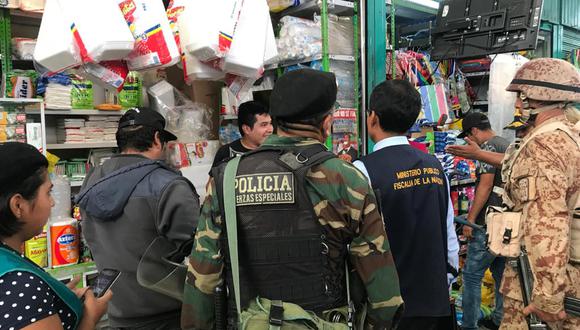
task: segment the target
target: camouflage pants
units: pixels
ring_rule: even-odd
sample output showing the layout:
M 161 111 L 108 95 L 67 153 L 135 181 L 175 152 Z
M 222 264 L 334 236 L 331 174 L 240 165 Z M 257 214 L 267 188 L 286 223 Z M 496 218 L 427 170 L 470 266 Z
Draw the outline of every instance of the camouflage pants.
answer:
M 529 330 L 525 316 L 523 312 L 524 307 L 523 302 L 506 297 L 504 297 L 504 316 L 499 330 Z M 580 329 L 580 318 L 569 317 L 564 322 L 550 323 L 547 325 L 553 330 L 575 330 Z

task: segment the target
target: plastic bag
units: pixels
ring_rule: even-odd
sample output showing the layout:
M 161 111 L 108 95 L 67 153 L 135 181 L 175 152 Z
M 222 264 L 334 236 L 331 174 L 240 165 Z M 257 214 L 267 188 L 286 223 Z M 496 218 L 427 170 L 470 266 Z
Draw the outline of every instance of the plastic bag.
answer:
M 167 130 L 176 134 L 180 142 L 187 142 L 210 139 L 212 125 L 211 116 L 212 110 L 208 107 L 202 104 L 193 102 L 182 93 L 166 81 L 162 80 L 148 89 L 150 104 L 151 108 L 162 114 L 167 122 Z
M 36 44 L 36 40 L 28 38 L 12 38 L 11 42 L 12 44 L 12 52 L 15 57 L 22 60 L 33 60 L 34 51 Z
M 281 28 L 277 41 L 279 62 L 294 61 L 309 59 L 313 59 L 322 54 L 322 41 L 320 24 L 314 21 L 290 16 L 285 16 L 280 20 Z
M 120 92 L 129 72 L 126 62 L 122 61 L 103 61 L 105 62 L 93 63 L 85 63 L 81 68 L 81 72 L 89 79 L 107 88 L 113 88 Z
M 354 27 L 351 17 L 341 17 L 334 15 L 328 15 L 329 43 L 329 54 L 352 56 L 354 55 Z M 321 22 L 320 16 L 316 15 L 314 17 L 314 22 L 320 26 Z
M 72 79 L 71 101 L 72 109 L 92 109 L 93 107 L 94 99 L 93 84 L 90 80 Z
M 280 12 L 290 7 L 297 6 L 301 5 L 300 4 L 300 0 L 268 0 L 268 5 L 270 9 L 270 11 L 275 13 Z

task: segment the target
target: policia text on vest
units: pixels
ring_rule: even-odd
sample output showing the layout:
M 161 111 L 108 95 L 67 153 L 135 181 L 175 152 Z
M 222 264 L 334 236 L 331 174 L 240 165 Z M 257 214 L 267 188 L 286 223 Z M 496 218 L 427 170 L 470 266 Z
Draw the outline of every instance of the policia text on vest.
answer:
M 273 204 L 293 204 L 295 201 L 294 176 L 293 172 L 283 172 L 281 173 L 264 173 L 258 174 L 237 176 L 235 180 L 236 202 L 238 206 L 250 205 Z
M 444 184 L 443 180 L 439 177 L 440 173 L 439 169 L 428 167 L 429 168 L 415 169 L 400 171 L 395 173 L 397 181 L 393 183 L 393 189 L 398 190 L 411 188 L 415 186 L 435 184 L 443 186 Z

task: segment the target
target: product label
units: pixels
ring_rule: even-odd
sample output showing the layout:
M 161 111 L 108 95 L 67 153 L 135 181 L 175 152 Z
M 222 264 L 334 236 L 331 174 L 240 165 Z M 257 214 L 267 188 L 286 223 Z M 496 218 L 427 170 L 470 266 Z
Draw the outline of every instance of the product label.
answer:
M 52 266 L 55 267 L 63 266 L 78 263 L 79 257 L 79 247 L 78 232 L 77 227 L 73 224 L 65 225 L 60 226 L 54 225 L 50 227 L 51 238 Z

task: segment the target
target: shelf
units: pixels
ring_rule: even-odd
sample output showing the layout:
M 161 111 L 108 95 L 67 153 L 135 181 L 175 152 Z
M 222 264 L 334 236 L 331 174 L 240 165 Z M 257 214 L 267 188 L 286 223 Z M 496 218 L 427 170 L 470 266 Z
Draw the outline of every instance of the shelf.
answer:
M 278 68 L 282 68 L 299 64 L 305 63 L 322 60 L 322 54 L 311 57 L 296 60 L 292 60 L 274 64 L 266 65 L 264 70 L 270 70 Z M 329 55 L 329 60 L 341 61 L 354 62 L 356 57 L 348 55 Z
M 490 75 L 490 71 L 481 71 L 477 72 L 472 72 L 464 73 L 464 76 L 469 78 L 470 77 L 479 77 L 488 76 Z
M 485 106 L 489 104 L 490 103 L 486 100 L 477 100 L 479 101 L 474 101 L 473 104 L 475 106 Z
M 41 18 L 42 20 L 43 13 L 33 12 L 23 11 L 19 9 L 11 9 L 10 12 L 11 16 L 20 17 L 32 18 L 40 20 Z
M 126 111 L 107 111 L 88 109 L 87 110 L 83 109 L 61 110 L 55 110 L 45 109 L 45 115 L 59 115 L 82 116 L 122 116 Z M 39 110 L 30 110 L 25 112 L 28 114 L 37 115 L 41 114 Z
M 287 16 L 291 16 L 303 18 L 312 19 L 315 14 L 320 14 L 321 9 L 318 5 L 318 0 L 311 0 L 300 4 L 300 5 L 295 7 L 291 7 L 285 10 L 280 13 L 280 17 Z M 328 13 L 340 16 L 354 16 L 354 3 L 350 1 L 338 0 L 328 0 Z
M 96 143 L 76 143 L 54 144 L 47 144 L 47 150 L 64 150 L 81 149 L 85 149 L 108 148 L 117 148 L 117 142 L 98 142 Z
M 465 179 L 463 180 L 452 180 L 450 183 L 451 187 L 455 187 L 458 186 L 474 184 L 477 181 L 473 179 Z
M 43 99 L 41 98 L 35 98 L 31 99 L 23 98 L 0 98 L 0 103 L 8 103 L 27 104 L 38 104 L 43 102 Z

